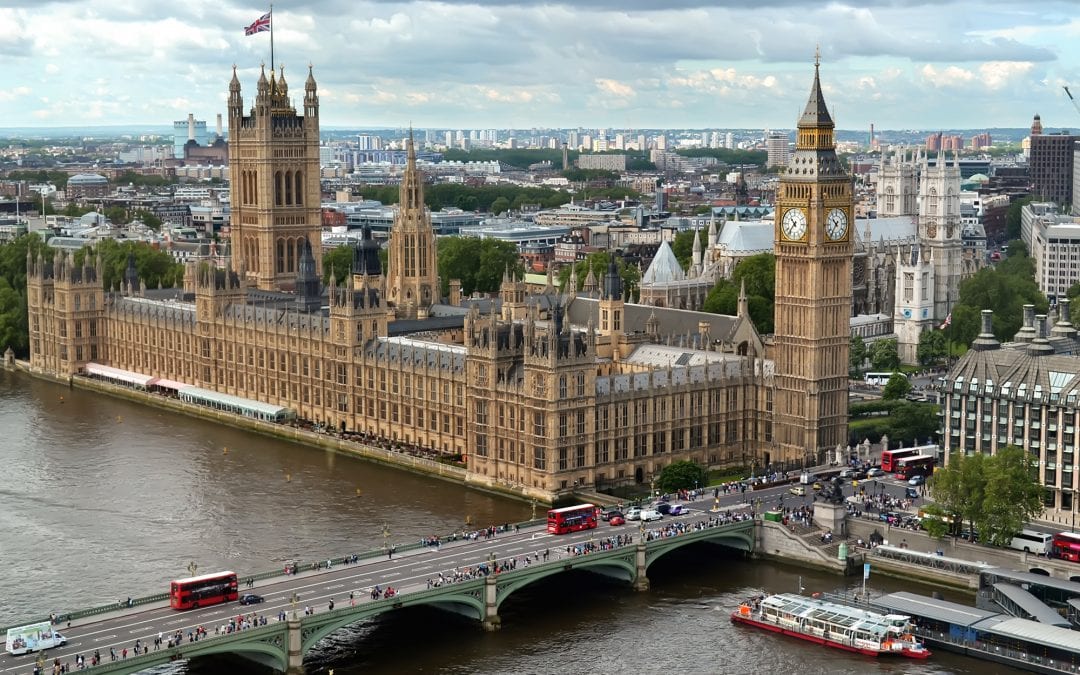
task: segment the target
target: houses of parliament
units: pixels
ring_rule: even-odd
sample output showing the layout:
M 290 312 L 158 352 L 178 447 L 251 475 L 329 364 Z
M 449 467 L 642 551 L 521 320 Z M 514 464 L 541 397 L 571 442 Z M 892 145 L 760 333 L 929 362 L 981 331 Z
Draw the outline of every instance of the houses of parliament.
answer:
M 712 467 L 756 467 L 812 461 L 847 441 L 847 387 L 852 247 L 852 183 L 834 152 L 834 124 L 824 103 L 816 63 L 811 93 L 798 125 L 796 150 L 782 177 L 776 212 L 776 335 L 765 341 L 753 330 L 742 295 L 737 315 L 729 316 L 628 303 L 614 264 L 594 290 L 578 292 L 573 274 L 566 286 L 528 294 L 523 280 L 507 275 L 496 298 L 461 298 L 460 283 L 447 279 L 447 295 L 437 273 L 436 245 L 411 137 L 385 271 L 369 232 L 355 249 L 346 283 L 322 287 L 319 206 L 319 102 L 316 81 L 309 69 L 300 111 L 293 105 L 283 71 L 261 74 L 252 106 L 246 111 L 235 69 L 229 88 L 228 117 L 231 184 L 231 262 L 223 267 L 189 262 L 182 289 L 147 290 L 131 264 L 119 288 L 105 288 L 92 254 L 81 267 L 65 256 L 27 260 L 31 370 L 66 377 L 114 371 L 152 379 L 168 388 L 289 411 L 287 417 L 465 458 L 469 482 L 548 500 L 575 490 L 647 482 L 672 461 L 689 460 Z

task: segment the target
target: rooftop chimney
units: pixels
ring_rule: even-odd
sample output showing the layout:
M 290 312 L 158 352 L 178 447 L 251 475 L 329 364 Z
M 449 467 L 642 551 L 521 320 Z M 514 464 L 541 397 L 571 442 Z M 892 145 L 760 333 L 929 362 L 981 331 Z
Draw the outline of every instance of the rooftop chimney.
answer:
M 1069 306 L 1071 302 L 1066 298 L 1058 299 L 1058 321 L 1051 331 L 1051 335 L 1057 337 L 1074 338 L 1077 334 L 1077 330 L 1071 323 Z
M 1046 315 L 1038 315 L 1035 317 L 1036 331 L 1036 336 L 1031 342 L 1028 348 L 1029 353 L 1033 356 L 1038 356 L 1053 355 L 1055 352 L 1053 346 L 1050 345 L 1047 339 L 1047 328 Z
M 1023 322 L 1022 326 L 1013 339 L 1018 342 L 1030 342 L 1037 336 L 1038 332 L 1035 323 L 1035 308 L 1033 304 L 1025 304 L 1023 307 Z
M 981 315 L 981 330 L 975 341 L 972 344 L 972 349 L 978 351 L 982 351 L 998 349 L 1000 345 L 993 332 L 992 327 L 992 310 L 982 310 Z
M 223 131 L 223 125 L 222 114 L 218 113 L 216 117 L 216 133 L 218 138 L 224 138 Z
M 188 118 L 188 140 L 193 142 L 196 138 L 196 132 L 195 121 L 193 113 L 189 113 Z

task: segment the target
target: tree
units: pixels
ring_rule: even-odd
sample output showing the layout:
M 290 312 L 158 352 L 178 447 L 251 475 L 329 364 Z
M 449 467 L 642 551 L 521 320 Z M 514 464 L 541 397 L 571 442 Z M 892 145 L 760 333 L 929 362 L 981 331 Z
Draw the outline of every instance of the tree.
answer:
M 689 269 L 692 259 L 692 252 L 695 230 L 684 230 L 677 233 L 671 244 L 672 251 L 684 271 Z
M 916 353 L 917 359 L 920 364 L 925 366 L 939 361 L 947 355 L 947 346 L 944 332 L 940 330 L 928 330 L 921 333 L 919 337 L 919 341 Z
M 1022 448 L 1010 445 L 1003 448 L 990 458 L 986 478 L 983 513 L 984 519 L 979 525 L 981 540 L 1000 546 L 1006 546 L 1014 535 L 1022 529 L 1025 523 L 1042 512 L 1044 488 L 1040 485 L 1038 477 L 1038 460 L 1028 456 Z
M 861 370 L 864 362 L 867 357 L 867 348 L 865 343 L 861 336 L 855 335 L 851 337 L 849 352 L 849 370 L 857 377 L 861 375 Z
M 873 369 L 876 371 L 891 371 L 899 368 L 900 362 L 898 353 L 897 340 L 894 338 L 876 341 L 869 347 L 869 355 Z
M 132 215 L 132 220 L 141 222 L 148 227 L 155 230 L 160 230 L 162 225 L 161 219 L 150 211 L 143 209 L 138 209 Z
M 707 296 L 705 301 L 702 306 L 703 311 L 711 313 L 727 315 L 735 315 L 737 311 L 738 290 L 728 279 L 721 279 L 716 283 Z
M 520 260 L 517 248 L 513 243 L 492 239 L 478 239 L 470 237 L 452 236 L 438 238 L 438 270 L 442 286 L 441 292 L 444 296 L 449 293 L 449 280 L 460 279 L 462 283 L 462 294 L 467 297 L 474 292 L 488 293 L 497 291 L 507 270 L 516 275 L 524 275 L 524 267 Z
M 1020 239 L 1021 235 L 1022 207 L 1033 202 L 1033 197 L 1025 197 L 1012 202 L 1009 206 L 1006 216 L 1006 236 L 1010 239 Z
M 769 252 L 746 257 L 737 264 L 732 275 L 732 284 L 738 289 L 745 285 L 750 317 L 759 333 L 768 334 L 773 333 L 774 323 L 775 287 L 775 256 Z
M 129 216 L 127 211 L 124 207 L 114 206 L 105 208 L 104 214 L 107 220 L 115 224 L 127 224 L 129 221 Z
M 510 206 L 510 202 L 505 196 L 500 196 L 493 201 L 491 208 L 491 212 L 496 215 L 498 215 L 508 210 Z
M 952 319 L 946 333 L 950 342 L 968 345 L 979 332 L 981 309 L 992 309 L 994 334 L 1001 341 L 1010 341 L 1022 325 L 1024 304 L 1034 304 L 1038 313 L 1046 313 L 1049 303 L 1038 287 L 1034 279 L 1034 262 L 1025 253 L 1022 246 L 1011 243 L 1008 258 L 993 268 L 984 268 L 961 283 L 959 301 L 952 311 Z
M 1001 546 L 1007 545 L 1014 535 L 1021 530 L 1025 523 L 1040 514 L 1043 509 L 1043 487 L 1039 484 L 1037 464 L 1022 449 L 1015 446 L 1006 446 L 990 457 L 979 452 L 967 457 L 961 452 L 953 453 L 947 466 L 936 471 L 929 482 L 930 494 L 940 507 L 953 521 L 953 534 L 958 532 L 960 523 L 966 521 L 972 531 L 978 530 L 983 541 Z
M 678 461 L 664 467 L 661 471 L 655 482 L 656 487 L 664 493 L 675 492 L 682 489 L 692 489 L 706 487 L 708 478 L 707 473 L 703 467 L 691 461 Z
M 881 397 L 885 400 L 898 400 L 903 399 L 911 392 L 912 386 L 907 377 L 903 374 L 898 372 L 894 372 L 883 389 Z
M 322 280 L 324 285 L 328 285 L 332 274 L 338 284 L 343 284 L 351 271 L 354 252 L 353 246 L 343 245 L 332 249 L 328 250 L 323 253 L 323 276 Z

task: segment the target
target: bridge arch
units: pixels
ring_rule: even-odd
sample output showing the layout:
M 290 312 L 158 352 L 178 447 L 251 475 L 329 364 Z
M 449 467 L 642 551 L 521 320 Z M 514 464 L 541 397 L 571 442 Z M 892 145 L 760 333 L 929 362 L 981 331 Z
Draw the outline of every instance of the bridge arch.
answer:
M 1036 574 L 1044 576 L 1053 576 L 1049 570 L 1039 567 L 1029 567 L 1029 573 Z
M 484 619 L 483 579 L 445 586 L 445 593 L 425 594 L 418 598 L 414 593 L 352 607 L 342 608 L 305 618 L 301 635 L 301 651 L 305 654 L 320 640 L 335 631 L 363 620 L 398 609 L 427 605 L 456 612 L 478 620 Z
M 723 530 L 718 531 L 708 530 L 687 533 L 657 541 L 650 542 L 646 555 L 645 564 L 646 570 L 658 559 L 670 552 L 683 547 L 701 542 L 709 542 L 719 544 L 749 553 L 753 551 L 754 545 L 753 521 L 746 521 L 751 526 L 737 531 Z
M 628 548 L 622 556 L 591 559 L 589 555 L 566 560 L 566 564 L 562 566 L 547 566 L 537 569 L 535 574 L 515 575 L 505 581 L 497 581 L 496 600 L 496 610 L 513 593 L 529 585 L 546 578 L 571 571 L 585 570 L 594 572 L 626 582 L 632 582 L 636 575 L 633 550 Z
M 236 654 L 270 667 L 280 672 L 286 672 L 288 665 L 288 656 L 284 643 L 275 644 L 271 641 L 231 642 L 217 644 L 217 640 L 207 640 L 205 648 L 200 648 L 196 653 L 189 650 L 180 650 L 189 659 L 228 653 Z

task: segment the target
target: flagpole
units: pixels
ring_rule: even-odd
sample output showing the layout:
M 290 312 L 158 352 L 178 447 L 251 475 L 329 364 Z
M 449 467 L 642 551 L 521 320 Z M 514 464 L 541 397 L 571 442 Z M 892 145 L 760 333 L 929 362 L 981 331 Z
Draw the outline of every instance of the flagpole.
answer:
M 271 65 L 271 69 L 272 73 L 276 68 L 276 65 L 274 59 L 274 43 L 273 36 L 274 22 L 272 14 L 273 10 L 272 4 L 270 4 L 270 31 Z

